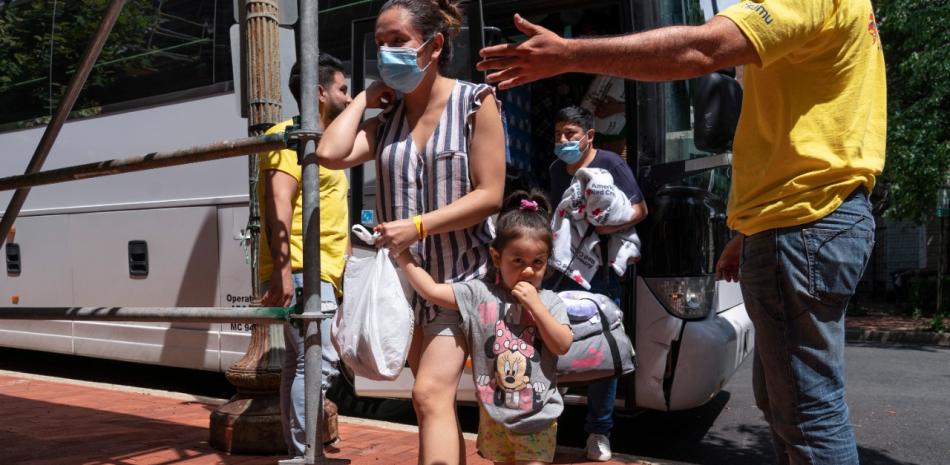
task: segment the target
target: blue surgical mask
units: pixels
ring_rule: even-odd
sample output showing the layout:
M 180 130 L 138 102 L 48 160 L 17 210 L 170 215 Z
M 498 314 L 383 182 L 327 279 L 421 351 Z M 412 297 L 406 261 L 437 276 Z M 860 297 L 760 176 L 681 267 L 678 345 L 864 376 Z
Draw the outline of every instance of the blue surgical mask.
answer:
M 580 160 L 583 154 L 583 152 L 580 147 L 580 140 L 576 141 L 569 141 L 562 143 L 555 144 L 554 149 L 554 154 L 562 161 L 569 165 L 573 164 Z
M 417 61 L 418 51 L 426 45 L 428 40 L 418 48 L 404 47 L 392 47 L 380 46 L 378 57 L 378 70 L 384 83 L 393 89 L 404 94 L 412 93 L 423 79 L 425 71 L 431 63 L 424 68 L 420 68 Z

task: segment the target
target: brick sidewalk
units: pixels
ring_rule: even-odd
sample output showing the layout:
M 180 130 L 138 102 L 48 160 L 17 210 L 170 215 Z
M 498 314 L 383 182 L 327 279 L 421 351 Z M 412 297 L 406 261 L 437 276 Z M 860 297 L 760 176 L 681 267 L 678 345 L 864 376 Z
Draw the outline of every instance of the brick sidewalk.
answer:
M 7 372 L 0 373 L 0 465 L 101 465 L 108 464 L 165 465 L 176 464 L 199 465 L 221 464 L 234 465 L 275 465 L 280 456 L 230 456 L 211 448 L 208 443 L 209 414 L 221 401 L 157 391 L 150 391 Z M 350 459 L 352 465 L 416 465 L 417 439 L 414 427 L 341 417 L 339 426 L 342 439 L 327 456 Z M 562 464 L 586 463 L 580 450 L 560 448 L 555 463 Z M 466 444 L 469 465 L 491 464 L 477 456 L 470 434 Z M 609 464 L 645 464 L 630 457 L 616 455 Z

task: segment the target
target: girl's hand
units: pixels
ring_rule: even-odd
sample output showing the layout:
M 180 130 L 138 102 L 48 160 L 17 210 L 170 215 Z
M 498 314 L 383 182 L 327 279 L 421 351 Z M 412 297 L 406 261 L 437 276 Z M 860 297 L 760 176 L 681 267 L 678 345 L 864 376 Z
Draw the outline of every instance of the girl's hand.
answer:
M 394 90 L 387 86 L 381 81 L 374 81 L 364 92 L 367 108 L 377 108 L 384 109 L 394 102 L 396 95 Z
M 567 353 L 572 343 L 573 335 L 569 326 L 558 322 L 541 300 L 539 293 L 535 286 L 525 281 L 519 281 L 512 290 L 512 295 L 518 300 L 522 307 L 534 321 L 544 344 L 549 350 L 558 355 L 563 355 Z
M 519 302 L 527 310 L 534 316 L 537 309 L 544 308 L 544 305 L 541 300 L 538 292 L 534 285 L 526 281 L 520 281 L 512 288 L 512 294 Z
M 414 222 L 410 219 L 404 219 L 380 224 L 374 228 L 374 232 L 381 233 L 375 244 L 377 248 L 384 247 L 388 248 L 392 256 L 397 257 L 420 238 Z

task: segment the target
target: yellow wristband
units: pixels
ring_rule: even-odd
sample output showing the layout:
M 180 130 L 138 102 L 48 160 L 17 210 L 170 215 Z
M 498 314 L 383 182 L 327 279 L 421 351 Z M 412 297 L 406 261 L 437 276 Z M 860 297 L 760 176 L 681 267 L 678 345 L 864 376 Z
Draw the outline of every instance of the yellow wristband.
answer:
M 423 224 L 421 215 L 415 215 L 412 219 L 416 227 L 418 234 L 419 240 L 423 240 L 426 236 L 425 228 Z

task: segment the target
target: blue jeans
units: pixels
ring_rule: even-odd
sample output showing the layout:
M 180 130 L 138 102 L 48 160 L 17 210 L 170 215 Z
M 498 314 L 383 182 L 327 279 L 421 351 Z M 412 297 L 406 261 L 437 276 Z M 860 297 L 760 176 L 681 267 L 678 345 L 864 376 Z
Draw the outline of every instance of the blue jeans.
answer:
M 585 428 L 586 433 L 601 434 L 609 436 L 613 426 L 613 416 L 618 384 L 618 377 L 614 377 L 595 381 L 589 383 L 587 389 L 587 412 Z M 590 292 L 608 296 L 620 307 L 621 290 L 619 278 L 609 267 L 601 267 L 590 281 L 591 287 Z M 586 290 L 571 279 L 561 279 L 557 287 L 557 291 L 572 290 Z
M 284 329 L 285 352 L 282 365 L 280 389 L 280 402 L 281 418 L 289 455 L 293 457 L 305 456 L 306 443 L 305 402 L 305 374 L 304 340 L 298 328 L 285 324 Z M 334 385 L 340 374 L 339 367 L 339 357 L 331 341 L 331 319 L 321 320 L 322 372 L 322 388 L 324 396 L 329 387 Z M 331 283 L 321 281 L 321 298 L 323 311 L 331 313 L 336 310 L 336 298 Z M 295 289 L 303 286 L 303 274 L 295 271 L 293 278 Z M 291 306 L 296 305 L 296 295 L 293 296 Z M 266 290 L 268 282 L 261 284 Z
M 753 371 L 753 385 L 756 402 L 770 426 L 777 462 L 781 464 L 858 465 L 856 443 L 844 394 L 844 314 L 873 249 L 875 225 L 866 191 L 860 187 L 833 213 L 815 222 L 799 226 L 765 231 L 745 238 L 742 247 L 741 286 L 746 308 L 755 328 L 755 349 Z

